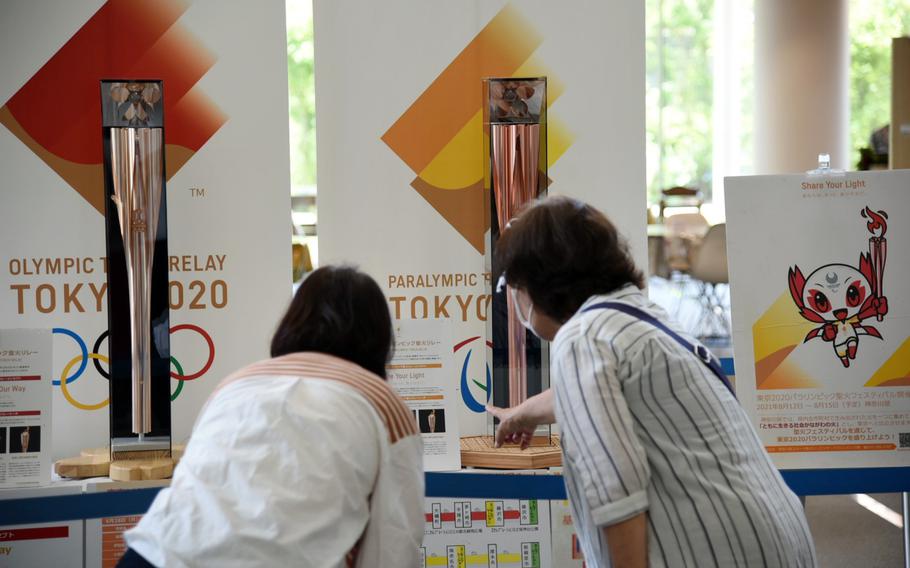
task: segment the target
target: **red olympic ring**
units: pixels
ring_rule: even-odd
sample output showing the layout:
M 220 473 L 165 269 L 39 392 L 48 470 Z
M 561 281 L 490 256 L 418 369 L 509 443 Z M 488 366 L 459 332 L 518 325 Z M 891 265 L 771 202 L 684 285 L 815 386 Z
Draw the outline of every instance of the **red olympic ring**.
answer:
M 208 358 L 202 369 L 195 373 L 188 375 L 181 375 L 172 371 L 170 372 L 170 376 L 175 379 L 183 381 L 188 381 L 196 379 L 205 374 L 211 367 L 214 361 L 215 355 L 215 348 L 214 343 L 210 335 L 200 327 L 192 324 L 182 324 L 169 328 L 172 335 L 175 331 L 186 330 L 190 330 L 198 332 L 208 344 L 209 352 Z

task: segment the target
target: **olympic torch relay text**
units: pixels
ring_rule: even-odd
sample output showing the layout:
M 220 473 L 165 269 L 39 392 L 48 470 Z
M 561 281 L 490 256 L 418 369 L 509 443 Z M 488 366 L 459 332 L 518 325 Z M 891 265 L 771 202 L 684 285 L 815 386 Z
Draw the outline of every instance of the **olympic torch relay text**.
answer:
M 107 269 L 107 257 L 14 257 L 6 259 L 7 272 L 15 280 L 9 284 L 9 298 L 16 303 L 16 314 L 37 313 L 43 314 L 66 313 L 104 312 L 107 286 L 104 280 Z M 173 255 L 168 258 L 169 272 L 182 278 L 173 277 L 169 283 L 169 301 L 171 310 L 182 310 L 223 309 L 229 305 L 229 285 L 223 278 L 204 278 L 224 271 L 229 256 L 225 254 L 204 255 Z

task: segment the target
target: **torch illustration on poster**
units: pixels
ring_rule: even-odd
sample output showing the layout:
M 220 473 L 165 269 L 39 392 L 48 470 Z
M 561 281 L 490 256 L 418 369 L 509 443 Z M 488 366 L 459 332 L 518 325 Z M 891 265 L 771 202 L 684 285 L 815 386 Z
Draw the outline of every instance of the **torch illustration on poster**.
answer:
M 884 211 L 875 212 L 868 205 L 860 214 L 867 220 L 867 228 L 871 235 L 869 242 L 869 251 L 860 253 L 858 266 L 837 263 L 827 264 L 817 268 L 806 278 L 797 264 L 790 268 L 788 276 L 789 290 L 801 316 L 809 321 L 820 325 L 809 332 L 803 342 L 819 338 L 832 344 L 834 352 L 845 368 L 856 358 L 861 335 L 884 339 L 877 328 L 865 322 L 874 317 L 880 323 L 888 312 L 888 303 L 883 290 L 884 269 L 887 255 L 887 242 L 886 235 L 888 214 Z

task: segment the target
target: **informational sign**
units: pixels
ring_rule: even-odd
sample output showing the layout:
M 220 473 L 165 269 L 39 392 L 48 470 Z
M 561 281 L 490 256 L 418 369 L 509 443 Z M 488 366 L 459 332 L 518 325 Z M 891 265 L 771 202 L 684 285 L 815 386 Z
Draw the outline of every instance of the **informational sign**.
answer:
M 62 522 L 7 526 L 0 526 L 0 568 L 82 567 L 83 553 L 83 532 L 84 522 L 80 519 Z M 78 485 L 61 486 L 0 491 L 0 507 L 8 506 L 3 502 L 8 499 L 21 499 L 70 495 L 82 493 L 82 487 Z
M 612 218 L 626 237 L 640 267 L 646 263 L 644 124 L 644 8 L 642 3 L 527 0 L 479 0 L 433 3 L 417 0 L 388 0 L 379 7 L 373 0 L 315 0 L 316 63 L 320 263 L 353 262 L 372 275 L 385 290 L 393 317 L 398 321 L 436 319 L 449 322 L 456 362 L 449 380 L 459 388 L 462 435 L 487 434 L 484 407 L 490 397 L 486 328 L 491 276 L 485 271 L 484 253 L 489 235 L 489 218 L 485 216 L 482 111 L 482 79 L 488 77 L 547 77 L 547 158 L 550 195 L 570 195 L 591 203 Z
M 457 391 L 453 382 L 446 379 L 452 375 L 453 359 L 450 330 L 446 322 L 438 320 L 403 320 L 395 325 L 395 352 L 387 370 L 389 383 L 413 412 L 420 431 L 424 447 L 424 468 L 428 471 L 458 470 L 461 466 Z
M 285 7 L 280 1 L 257 4 L 236 0 L 164 0 L 152 2 L 75 0 L 61 4 L 47 0 L 20 2 L 0 16 L 0 222 L 0 321 L 4 327 L 53 329 L 54 458 L 78 455 L 82 448 L 104 446 L 109 439 L 105 234 L 100 81 L 105 78 L 163 80 L 169 277 L 172 425 L 175 442 L 185 442 L 199 409 L 220 379 L 238 368 L 268 356 L 268 343 L 291 292 L 289 171 Z
M 770 454 L 781 469 L 910 466 L 910 286 L 910 171 L 902 171 L 730 178 L 726 179 L 727 245 L 731 284 L 737 393 Z
M 32 486 L 50 483 L 52 436 L 51 424 L 52 408 L 51 373 L 52 343 L 51 330 L 0 329 L 0 488 Z
M 420 567 L 466 568 L 470 566 L 483 566 L 489 568 L 549 568 L 555 565 L 551 563 L 550 528 L 550 503 L 542 500 L 453 499 L 427 498 L 426 503 L 426 531 L 420 553 Z
M 114 568 L 126 551 L 127 547 L 123 534 L 137 525 L 143 515 L 126 515 L 91 519 L 85 519 L 85 568 Z M 166 487 L 169 483 L 168 479 L 159 481 L 115 482 L 94 482 L 86 484 L 85 489 L 86 493 L 119 491 L 159 487 Z

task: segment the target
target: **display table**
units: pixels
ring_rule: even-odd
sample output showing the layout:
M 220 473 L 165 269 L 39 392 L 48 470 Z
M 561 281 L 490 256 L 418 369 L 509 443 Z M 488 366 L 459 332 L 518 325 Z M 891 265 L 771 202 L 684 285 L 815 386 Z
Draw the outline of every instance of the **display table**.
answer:
M 81 480 L 56 480 L 48 487 L 0 491 L 0 542 L 7 534 L 12 545 L 44 559 L 50 554 L 76 557 L 75 548 L 84 551 L 85 566 L 112 566 L 124 549 L 122 534 L 136 523 L 168 481 L 113 482 L 105 477 Z M 535 519 L 539 507 L 542 519 L 549 518 L 553 547 L 540 552 L 552 551 L 555 565 L 574 566 L 575 553 L 559 543 L 572 543 L 572 530 L 562 475 L 555 467 L 551 470 L 515 471 L 466 469 L 454 472 L 425 473 L 429 535 L 464 530 L 450 527 L 451 522 L 443 512 L 459 506 L 479 508 L 513 514 L 526 514 Z M 854 469 L 785 470 L 780 473 L 794 492 L 803 496 L 814 495 L 905 492 L 910 488 L 910 476 L 905 468 L 858 468 Z M 724 372 L 732 376 L 734 372 L 732 358 L 721 357 Z M 492 526 L 488 518 L 478 526 Z
M 22 556 L 44 560 L 51 558 L 68 558 L 61 565 L 72 565 L 72 558 L 85 558 L 84 567 L 113 567 L 125 549 L 123 533 L 137 523 L 166 482 L 113 482 L 102 478 L 75 482 L 65 481 L 42 488 L 0 491 L 0 541 L 8 534 L 13 542 L 0 542 L 0 546 L 10 545 Z M 470 509 L 478 532 L 491 530 L 489 512 L 501 510 L 507 520 L 530 509 L 533 522 L 537 522 L 536 510 L 541 510 L 542 554 L 552 554 L 553 563 L 541 566 L 576 566 L 577 553 L 573 552 L 573 530 L 562 476 L 555 471 L 523 472 L 462 470 L 458 472 L 426 473 L 427 534 L 422 554 L 435 553 L 434 561 L 446 550 L 438 545 L 463 532 L 445 513 L 461 506 Z M 858 469 L 854 471 L 803 470 L 782 472 L 786 481 L 798 494 L 807 495 L 905 491 L 910 478 L 886 469 Z
M 521 544 L 502 536 L 500 556 L 510 558 L 521 547 L 530 547 L 542 558 L 553 558 L 553 564 L 544 561 L 541 566 L 576 566 L 564 560 L 571 557 L 572 526 L 563 522 L 551 530 L 551 499 L 560 519 L 569 518 L 562 476 L 552 471 L 477 473 L 472 469 L 456 472 L 426 474 L 427 535 L 421 553 L 433 563 L 444 557 L 451 539 L 471 547 L 464 539 L 465 523 L 474 525 L 471 534 L 473 539 L 500 538 L 502 531 L 522 525 Z M 0 541 L 5 533 L 17 534 L 25 531 L 27 539 L 33 529 L 49 527 L 58 531 L 49 537 L 59 537 L 52 543 L 54 550 L 68 550 L 69 560 L 58 565 L 73 565 L 72 558 L 85 557 L 85 567 L 113 567 L 126 548 L 122 534 L 135 525 L 167 482 L 115 482 L 101 478 L 80 481 L 59 481 L 48 487 L 0 492 Z M 31 540 L 25 543 L 13 543 L 15 556 L 27 566 L 49 565 L 44 551 L 48 542 Z M 455 510 L 470 512 L 459 523 L 453 515 Z M 561 544 L 551 557 L 551 543 Z M 63 542 L 62 531 L 73 536 Z
M 54 522 L 77 519 L 96 519 L 110 516 L 143 514 L 166 482 L 112 482 L 101 478 L 25 490 L 0 491 L 0 527 L 9 525 Z M 426 497 L 561 500 L 567 499 L 561 474 L 541 470 L 540 474 L 463 470 L 459 472 L 425 473 Z M 910 479 L 897 475 L 902 468 L 867 468 L 851 470 L 836 470 L 836 474 L 826 470 L 790 470 L 781 472 L 785 480 L 796 493 L 803 496 L 836 494 L 901 492 L 910 489 Z M 77 486 L 84 483 L 83 492 L 60 494 L 52 491 L 59 486 Z M 41 491 L 48 491 L 47 495 L 41 495 Z

